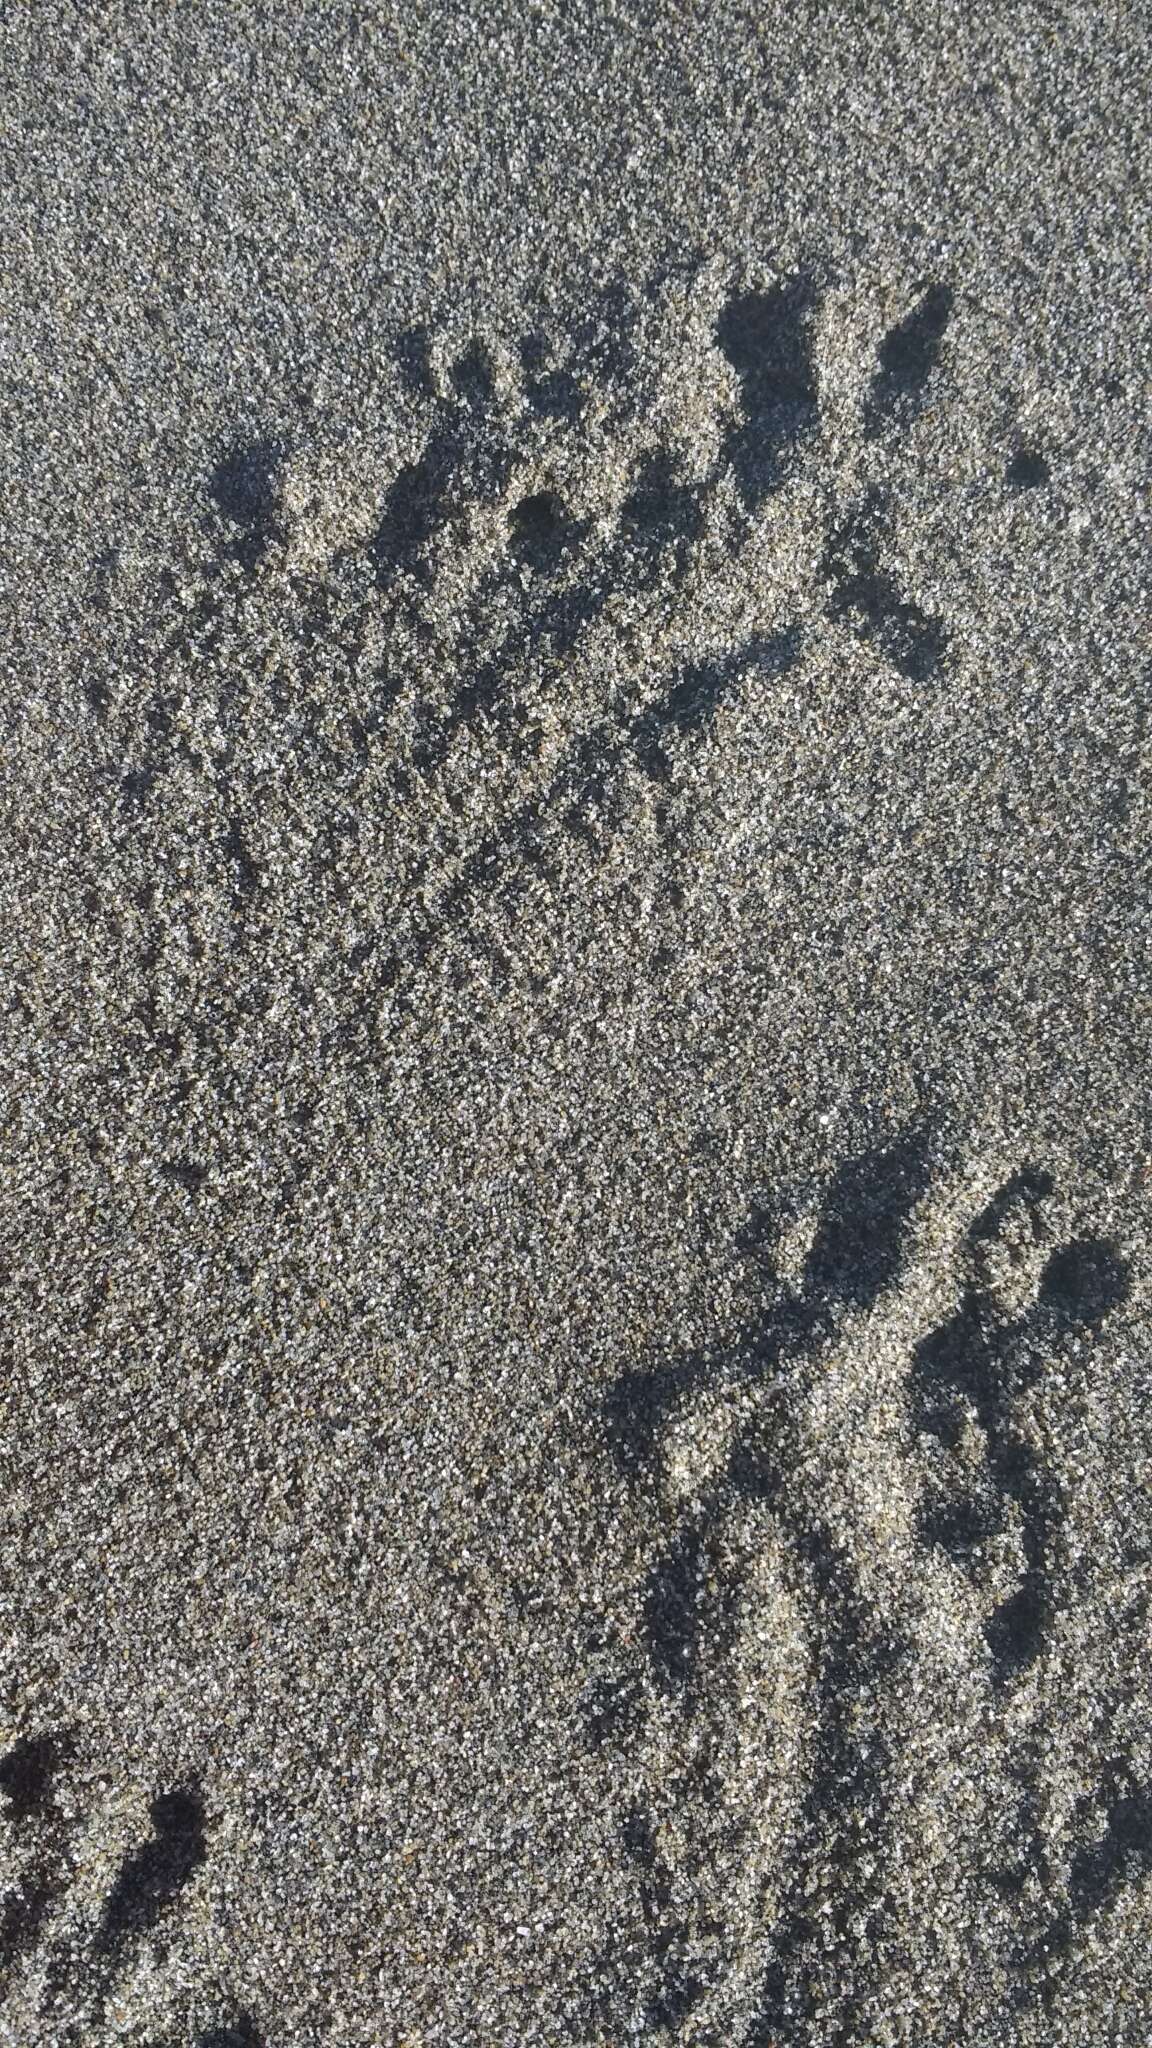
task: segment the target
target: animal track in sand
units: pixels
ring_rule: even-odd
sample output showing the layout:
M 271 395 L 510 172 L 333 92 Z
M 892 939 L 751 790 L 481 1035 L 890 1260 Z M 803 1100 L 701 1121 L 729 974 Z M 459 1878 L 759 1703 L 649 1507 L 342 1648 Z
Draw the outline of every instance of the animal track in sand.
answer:
M 97 2040 L 125 1975 L 150 1945 L 161 1962 L 184 1895 L 208 1856 L 208 1819 L 195 1785 L 178 1785 L 157 1794 L 149 1803 L 150 1832 L 123 1853 L 96 1911 L 86 1895 L 73 1904 L 88 1857 L 84 1824 L 63 1792 L 76 1747 L 72 1736 L 61 1732 L 22 1737 L 0 1759 L 0 1844 L 3 1854 L 3 1891 L 0 1897 L 0 2019 L 71 2048 Z M 259 2036 L 248 2016 L 240 2014 L 196 2036 L 189 2048 L 259 2048 Z
M 218 993 L 240 953 L 322 923 L 328 1050 L 370 1049 L 383 1015 L 410 1015 L 420 978 L 504 980 L 513 972 L 525 903 L 541 894 L 567 903 L 596 877 L 677 903 L 677 841 L 694 811 L 690 765 L 723 734 L 729 710 L 773 691 L 822 635 L 846 633 L 919 688 L 948 663 L 948 625 L 903 586 L 893 552 L 893 467 L 935 380 L 945 378 L 951 291 L 928 283 L 872 349 L 873 363 L 831 433 L 822 379 L 824 295 L 808 279 L 792 277 L 721 292 L 705 277 L 675 303 L 674 318 L 693 332 L 681 366 L 673 341 L 635 340 L 660 293 L 608 292 L 568 329 L 535 329 L 513 349 L 475 344 L 446 361 L 436 337 L 412 333 L 397 347 L 412 424 L 411 453 L 373 497 L 365 450 L 341 469 L 338 449 L 291 450 L 273 437 L 226 449 L 209 477 L 203 539 L 111 670 L 84 677 L 134 897 L 155 925 L 155 966 L 190 992 L 214 973 Z M 177 995 L 146 1018 L 157 1041 L 179 1032 Z M 622 846 L 637 835 L 647 850 L 643 877 Z
M 876 1959 L 887 1943 L 900 1966 L 902 1917 L 901 1838 L 916 1838 L 905 1740 L 928 1699 L 947 1754 L 959 1712 L 996 1727 L 1053 1639 L 1064 1513 L 1060 1476 L 1032 1407 L 1047 1386 L 1060 1389 L 1088 1340 L 1122 1308 L 1131 1287 L 1127 1263 L 1113 1243 L 1090 1235 L 1060 1237 L 1061 1200 L 1050 1176 L 1029 1166 L 1008 1177 L 960 1232 L 947 1290 L 934 1281 L 917 1239 L 935 1200 L 930 1149 L 917 1133 L 840 1168 L 799 1239 L 787 1203 L 760 1211 L 748 1235 L 769 1281 L 764 1314 L 721 1351 L 621 1374 L 603 1402 L 606 1439 L 660 1533 L 636 1586 L 633 1656 L 621 1648 L 591 1684 L 584 1703 L 593 1750 L 616 1755 L 626 1798 L 620 1847 L 639 1867 L 639 1921 L 602 1960 L 612 2019 L 700 2043 L 853 2043 L 872 2038 L 865 1996 L 885 1975 Z M 1046 1901 L 993 1864 L 986 1879 L 1023 1969 L 1039 1969 L 1094 1915 L 1152 1870 L 1148 1791 L 1127 1757 L 1116 1757 L 1080 1811 L 1063 1881 L 1033 1819 L 1022 1823 L 1015 1858 L 1045 1872 Z M 942 1615 L 984 1692 L 958 1706 L 938 1662 Z
M 1109 1244 L 1087 1238 L 1050 1249 L 1030 1296 L 1017 1306 L 1003 1298 L 997 1284 L 1027 1265 L 1027 1253 L 1044 1242 L 1044 1203 L 1054 1190 L 1048 1175 L 1024 1170 L 1007 1183 L 968 1231 L 966 1284 L 957 1313 L 918 1345 L 911 1372 L 917 1427 L 933 1439 L 938 1483 L 922 1519 L 925 1537 L 978 1576 L 987 1544 L 1011 1522 L 1016 1526 L 1022 1566 L 1019 1584 L 995 1603 L 985 1627 L 994 1668 L 1002 1680 L 1030 1661 L 1042 1644 L 1050 1608 L 1048 1582 L 1060 1515 L 1059 1492 L 1023 1425 L 1029 1391 L 1044 1377 L 1067 1336 L 1096 1329 L 1126 1298 L 1129 1285 L 1125 1266 Z

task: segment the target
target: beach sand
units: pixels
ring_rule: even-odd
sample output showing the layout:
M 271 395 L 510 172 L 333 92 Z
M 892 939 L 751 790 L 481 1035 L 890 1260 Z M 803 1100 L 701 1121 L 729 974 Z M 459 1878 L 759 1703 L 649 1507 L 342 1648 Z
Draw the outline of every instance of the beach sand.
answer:
M 1149 42 L 1139 9 L 850 7 L 65 6 L 9 9 L 3 42 L 2 1065 L 0 1476 L 0 2042 L 56 2048 L 625 2048 L 1145 2048 L 1152 2035 L 1152 1553 L 1148 1078 Z

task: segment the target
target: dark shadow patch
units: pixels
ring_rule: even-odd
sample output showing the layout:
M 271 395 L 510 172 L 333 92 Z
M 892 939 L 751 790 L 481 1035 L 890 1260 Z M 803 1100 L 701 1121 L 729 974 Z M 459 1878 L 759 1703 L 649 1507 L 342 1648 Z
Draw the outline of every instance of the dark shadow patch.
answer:
M 18 1826 L 47 1814 L 54 1806 L 53 1787 L 56 1776 L 72 1755 L 73 1747 L 70 1737 L 55 1734 L 21 1738 L 0 1760 L 0 1792 L 6 1801 L 8 1817 Z
M 431 578 L 425 555 L 434 538 L 471 503 L 491 502 L 506 488 L 512 472 L 514 453 L 500 438 L 493 425 L 479 417 L 487 407 L 490 382 L 481 357 L 471 352 L 457 364 L 453 379 L 459 395 L 457 405 L 439 407 L 439 418 L 418 458 L 399 469 L 386 493 L 382 515 L 370 548 L 378 582 L 387 587 L 403 572 L 426 584 Z
M 1079 1847 L 1073 1858 L 1070 1883 L 1070 1905 L 1079 1923 L 1109 1905 L 1123 1889 L 1133 1887 L 1152 1873 L 1152 1797 L 1146 1789 L 1138 1785 L 1127 1768 L 1113 1764 L 1102 1792 L 1106 1806 L 1104 1831 L 1096 1841 Z
M 1111 1243 L 1096 1239 L 1081 1239 L 1065 1245 L 1053 1253 L 1042 1273 L 1039 1291 L 1040 1303 L 1068 1323 L 1086 1329 L 1096 1329 L 1129 1298 L 1131 1287 L 1130 1269 Z
M 884 501 L 880 491 L 873 489 L 830 539 L 824 560 L 824 572 L 830 587 L 828 617 L 845 622 L 861 642 L 876 644 L 895 668 L 910 680 L 923 683 L 938 670 L 947 651 L 948 637 L 940 618 L 903 599 L 895 580 L 880 565 L 884 534 Z
M 473 340 L 451 368 L 450 380 L 455 391 L 470 408 L 481 409 L 491 404 L 495 396 L 495 371 L 491 356 L 481 343 Z
M 691 1357 L 674 1365 L 650 1371 L 630 1370 L 619 1375 L 609 1387 L 603 1399 L 601 1411 L 609 1446 L 622 1466 L 632 1477 L 651 1476 L 658 1463 L 660 1437 L 682 1396 L 698 1384 L 703 1372 L 701 1362 Z
M 484 718 L 495 716 L 506 739 L 509 704 L 516 679 L 538 650 L 561 656 L 571 650 L 584 630 L 594 622 L 606 601 L 606 595 L 576 583 L 555 588 L 552 578 L 583 539 L 583 530 L 565 519 L 559 501 L 549 502 L 546 493 L 517 507 L 523 518 L 512 530 L 512 545 L 535 555 L 540 577 L 512 626 L 493 651 L 474 654 L 466 679 L 452 703 L 441 714 L 430 713 L 428 727 L 412 750 L 412 765 L 426 775 L 446 762 L 457 734 Z M 480 627 L 488 609 L 504 588 L 507 571 L 502 567 L 484 579 L 474 608 Z M 498 837 L 490 848 L 480 850 L 483 865 L 489 865 L 493 853 L 510 852 L 512 825 L 502 844 Z
M 585 395 L 579 382 L 570 370 L 553 364 L 547 338 L 539 332 L 534 332 L 521 339 L 520 357 L 525 376 L 525 394 L 531 407 L 539 416 L 575 422 L 581 417 L 585 404 Z
M 749 1329 L 743 1348 L 747 1371 L 751 1376 L 762 1378 L 769 1375 L 785 1362 L 810 1353 L 833 1335 L 835 1325 L 834 1306 L 829 1297 L 805 1291 L 802 1295 L 786 1291 L 765 1315 Z
M 579 583 L 553 593 L 534 618 L 532 625 L 533 643 L 550 650 L 554 656 L 561 658 L 571 653 L 584 635 L 601 617 L 611 593 L 607 587 L 597 587 L 590 583 Z
M 61 1891 L 67 1869 L 64 1823 L 55 1800 L 55 1779 L 73 1755 L 74 1746 L 70 1735 L 58 1732 L 23 1738 L 0 1759 L 0 1794 L 5 1802 L 7 1819 L 17 1829 L 32 1828 L 37 1848 L 35 1860 L 0 1902 L 0 1985 L 4 1982 L 17 1962 L 35 1951 L 45 1922 Z
M 660 724 L 672 726 L 683 734 L 698 733 L 711 723 L 720 704 L 735 684 L 739 671 L 734 662 L 720 662 L 691 664 L 655 710 Z
M 800 636 L 797 629 L 787 629 L 773 636 L 755 636 L 732 654 L 714 661 L 687 666 L 679 682 L 654 706 L 649 718 L 662 727 L 670 726 L 682 734 L 692 736 L 702 733 L 712 722 L 723 701 L 751 674 L 765 679 L 782 675 L 794 664 L 800 653 Z
M 261 877 L 259 866 L 249 851 L 244 836 L 240 820 L 233 817 L 223 840 L 223 850 L 225 857 L 235 866 L 238 896 L 245 897 L 257 891 Z
M 581 418 L 585 408 L 585 396 L 577 379 L 567 370 L 559 369 L 532 381 L 525 387 L 529 402 L 539 415 L 575 423 Z
M 1001 1682 L 1008 1680 L 1032 1663 L 1042 1648 L 1050 1614 L 1049 1603 L 1041 1574 L 1031 1574 L 1014 1593 L 998 1605 L 985 1623 L 985 1636 L 996 1673 Z
M 164 1178 L 194 1197 L 199 1193 L 207 1177 L 207 1169 L 188 1159 L 169 1159 L 161 1162 L 160 1171 Z
M 426 326 L 417 325 L 401 333 L 393 344 L 393 355 L 405 384 L 412 391 L 423 398 L 435 396 L 435 380 L 433 375 L 430 331 Z
M 681 479 L 672 455 L 660 449 L 649 456 L 642 465 L 635 482 L 621 508 L 617 543 L 631 559 L 629 580 L 635 588 L 644 590 L 656 581 L 666 564 L 681 572 L 686 565 L 688 553 L 703 529 L 702 486 Z
M 264 2048 L 264 2039 L 250 2015 L 241 2013 L 227 2025 L 212 2028 L 197 2037 L 196 2048 Z
M 0 1987 L 16 1964 L 34 1951 L 57 1889 L 52 1877 L 46 1869 L 36 1868 L 24 1876 L 16 1890 L 6 1896 L 0 1909 Z
M 126 771 L 121 783 L 121 800 L 126 808 L 133 805 L 141 805 L 147 802 L 159 778 L 159 770 L 152 764 Z
M 1063 1510 L 1061 1488 L 1039 1454 L 1016 1404 L 1040 1379 L 1064 1326 L 1092 1327 L 1127 1295 L 1127 1272 L 1110 1247 L 1091 1239 L 1061 1248 L 1047 1263 L 1036 1302 L 1016 1315 L 1006 1314 L 996 1299 L 996 1268 L 984 1260 L 988 1249 L 999 1243 L 1014 1259 L 1043 1240 L 1042 1204 L 1054 1190 L 1050 1175 L 1028 1168 L 1010 1177 L 969 1228 L 970 1275 L 956 1313 L 915 1347 L 910 1376 L 916 1427 L 934 1434 L 948 1450 L 959 1451 L 967 1416 L 973 1413 L 985 1436 L 986 1456 L 980 1477 L 974 1477 L 965 1459 L 955 1467 L 956 1497 L 949 1505 L 925 1509 L 924 1532 L 965 1561 L 970 1542 L 1005 1526 L 1009 1503 L 1016 1503 L 1024 1565 L 1021 1584 L 987 1619 L 985 1633 L 996 1682 L 1004 1684 L 1031 1663 L 1042 1649 L 1051 1614 L 1050 1570 Z
M 1000 1334 L 991 1309 L 979 1295 L 968 1292 L 956 1313 L 916 1345 L 911 1360 L 910 1381 L 915 1397 L 918 1427 L 931 1432 L 950 1448 L 959 1440 L 963 1400 L 969 1401 L 986 1428 L 995 1422 L 1003 1390 Z
M 598 1750 L 609 1742 L 618 1742 L 635 1732 L 641 1725 L 645 1716 L 643 1692 L 635 1678 L 628 1677 L 601 1677 L 588 1686 L 580 1702 L 589 1749 Z
M 986 1494 L 970 1492 L 940 1499 L 922 1510 L 920 1521 L 921 1534 L 926 1542 L 940 1548 L 957 1563 L 969 1564 L 983 1545 L 1004 1526 L 1004 1510 Z
M 732 1573 L 721 1570 L 718 1540 L 730 1495 L 751 1493 L 769 1504 L 795 1557 L 809 1573 L 817 1652 L 810 1785 L 802 1807 L 790 1874 L 749 2040 L 764 2044 L 795 2038 L 817 2014 L 837 2013 L 837 2041 L 855 2038 L 865 1964 L 857 1920 L 880 1910 L 886 1882 L 879 1853 L 895 1768 L 879 1709 L 909 1648 L 868 1602 L 850 1556 L 827 1525 L 824 1504 L 795 1483 L 805 1447 L 793 1382 L 786 1372 L 737 1433 L 719 1491 L 673 1535 L 651 1566 L 643 1590 L 643 1636 L 652 1677 L 694 1712 L 705 1645 L 724 1647 L 738 1587 Z M 908 1222 L 929 1180 L 929 1135 L 915 1128 L 844 1163 L 829 1183 L 800 1291 L 782 1291 L 772 1274 L 773 1298 L 764 1315 L 713 1367 L 739 1379 L 817 1355 L 835 1333 L 837 1305 L 868 1309 L 902 1276 Z M 659 1376 L 623 1375 L 613 1391 L 624 1412 L 625 1439 L 638 1433 L 642 1447 L 631 1456 L 643 1468 L 671 1404 L 705 1376 L 698 1361 Z M 755 1251 L 777 1235 L 782 1204 L 761 1205 L 748 1234 Z M 831 1867 L 841 1876 L 830 1911 L 815 1908 L 811 1893 Z M 633 1852 L 642 1859 L 648 1838 L 640 1832 Z M 674 1934 L 668 1954 L 681 1954 Z
M 975 1250 L 996 1242 L 1003 1236 L 1010 1217 L 1015 1212 L 1025 1212 L 1031 1216 L 1031 1233 L 1034 1242 L 1039 1242 L 1039 1206 L 1054 1193 L 1055 1185 L 1053 1177 L 1045 1171 L 1026 1167 L 1011 1175 L 972 1222 L 967 1233 L 968 1244 Z
M 517 560 L 542 573 L 554 572 L 565 558 L 583 539 L 586 529 L 570 518 L 563 503 L 554 492 L 541 491 L 522 498 L 509 514 L 510 551 Z
M 697 2005 L 707 1989 L 703 1979 L 683 1955 L 687 1931 L 682 1924 L 668 1921 L 674 1893 L 668 1871 L 659 1851 L 655 1829 L 649 1815 L 633 1806 L 624 1817 L 621 1832 L 622 1847 L 639 1874 L 641 1907 L 646 1931 L 643 1959 L 651 1970 L 656 1986 L 645 1999 L 644 2016 L 646 2029 L 677 2027 Z
M 670 569 L 675 577 L 686 567 L 688 552 L 703 528 L 702 487 L 681 480 L 669 455 L 660 451 L 647 459 L 622 507 L 617 530 L 607 548 L 592 562 L 582 580 L 542 592 L 493 656 L 480 664 L 465 694 L 468 714 L 495 702 L 509 673 L 538 648 L 564 659 L 601 617 L 611 597 L 648 590 Z M 587 540 L 587 527 L 571 519 L 553 493 L 538 493 L 522 502 L 511 522 L 513 547 L 554 575 Z M 451 730 L 461 721 L 455 711 L 448 722 Z
M 1032 1475 L 1033 1459 L 1011 1428 L 1011 1404 L 1017 1395 L 1035 1383 L 1042 1368 L 1042 1356 L 1033 1339 L 1046 1331 L 1039 1304 L 1015 1317 L 1006 1315 L 997 1301 L 995 1268 L 987 1256 L 995 1248 L 1007 1249 L 1011 1262 L 1043 1240 L 1043 1204 L 1055 1189 L 1050 1174 L 1026 1167 L 1008 1178 L 968 1228 L 969 1274 L 956 1312 L 918 1344 L 913 1354 L 910 1378 L 920 1408 L 918 1426 L 931 1429 L 946 1443 L 956 1440 L 949 1418 L 956 1402 L 969 1403 L 989 1437 L 989 1458 L 999 1477 L 1018 1496 L 1026 1474 Z
M 187 1785 L 158 1795 L 151 1803 L 152 1838 L 125 1858 L 104 1909 L 95 1944 L 96 1953 L 105 1958 L 117 1956 L 127 1943 L 152 1930 L 170 1910 L 207 1857 L 204 1804 L 197 1790 Z
M 421 575 L 421 558 L 430 541 L 449 515 L 449 499 L 457 468 L 458 456 L 456 437 L 443 430 L 432 435 L 419 458 L 398 471 L 387 492 L 382 516 L 371 546 L 379 580 L 388 584 L 401 572 Z
M 930 285 L 907 316 L 889 331 L 880 345 L 878 367 L 864 408 L 865 435 L 873 439 L 891 423 L 906 427 L 920 410 L 927 381 L 938 363 L 942 344 L 954 303 L 954 293 L 946 284 Z
M 1014 452 L 1005 470 L 1005 481 L 1012 488 L 1018 490 L 1030 490 L 1044 487 L 1049 483 L 1051 476 L 1050 463 L 1040 451 L 1022 446 Z
M 716 329 L 718 344 L 740 379 L 742 416 L 725 437 L 724 456 L 733 471 L 746 509 L 753 511 L 786 479 L 796 450 L 819 424 L 818 394 L 810 327 L 816 298 L 806 280 L 795 279 L 762 292 L 753 291 L 733 295 L 721 310 Z
M 734 1237 L 734 1247 L 737 1252 L 754 1260 L 768 1278 L 774 1279 L 776 1274 L 775 1253 L 779 1242 L 785 1209 L 779 1201 L 765 1200 L 754 1204 Z
M 817 1231 L 805 1265 L 804 1293 L 807 1298 L 869 1309 L 895 1282 L 902 1271 L 904 1239 L 911 1214 L 928 1183 L 928 1149 L 925 1137 L 918 1133 L 890 1147 L 873 1149 L 839 1166 L 826 1195 Z
M 82 686 L 84 695 L 90 710 L 96 719 L 102 721 L 106 716 L 111 704 L 111 690 L 106 680 L 92 671 L 87 671 L 82 678 Z
M 640 310 L 628 287 L 620 280 L 599 290 L 589 301 L 583 314 L 573 323 L 570 332 L 571 359 L 577 370 L 603 391 L 632 383 L 637 364 L 636 336 Z
M 584 736 L 572 749 L 557 787 L 556 796 L 565 800 L 564 820 L 569 830 L 583 837 L 596 848 L 601 849 L 619 824 L 621 817 L 621 796 L 617 774 L 624 750 L 613 737 L 601 731 Z
M 212 502 L 234 534 L 229 551 L 245 570 L 253 570 L 281 531 L 277 513 L 277 483 L 282 450 L 274 441 L 266 440 L 237 446 L 218 463 L 209 478 L 208 489 Z
M 790 1452 L 791 1437 L 788 1424 L 770 1409 L 761 1412 L 754 1425 L 746 1424 L 732 1442 L 726 1472 L 726 1482 L 737 1497 L 756 1499 L 775 1509 L 780 1505 L 786 1488 L 787 1476 L 785 1462 Z M 782 1345 L 774 1330 L 774 1338 L 782 1351 L 788 1348 L 786 1342 Z
M 643 1637 L 654 1675 L 667 1690 L 692 1693 L 705 1632 L 723 1618 L 723 1597 L 713 1582 L 717 1564 L 704 1520 L 685 1523 L 649 1569 L 643 1607 Z
M 548 337 L 541 329 L 535 328 L 522 335 L 518 349 L 522 369 L 527 376 L 536 376 L 545 371 L 552 361 L 552 348 Z
M 621 1837 L 626 1854 L 645 1871 L 652 1872 L 657 1868 L 657 1856 L 655 1834 L 650 1818 L 639 1809 L 634 1807 L 625 1816 L 621 1830 Z
M 683 1927 L 666 1930 L 653 1945 L 653 1954 L 663 1974 L 660 1987 L 649 2002 L 646 2011 L 646 2025 L 650 2028 L 679 2028 L 701 2001 L 708 1987 L 698 1972 L 674 1953 L 677 1944 L 683 1942 L 686 1932 Z
M 672 778 L 672 765 L 652 728 L 652 718 L 637 723 L 631 734 L 631 749 L 635 755 L 635 763 L 653 782 L 666 789 Z M 656 828 L 660 833 L 660 838 L 666 838 L 667 805 L 660 805 L 656 814 Z

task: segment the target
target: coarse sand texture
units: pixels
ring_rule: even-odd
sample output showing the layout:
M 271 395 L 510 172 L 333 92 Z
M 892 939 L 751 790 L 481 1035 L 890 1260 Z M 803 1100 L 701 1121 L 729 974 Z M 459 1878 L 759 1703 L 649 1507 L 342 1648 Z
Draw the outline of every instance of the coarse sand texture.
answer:
M 0 2048 L 1150 2048 L 1152 2032 L 1152 1393 L 1149 921 L 1150 38 L 1140 9 L 674 4 L 431 5 L 16 3 L 0 37 L 0 833 Z

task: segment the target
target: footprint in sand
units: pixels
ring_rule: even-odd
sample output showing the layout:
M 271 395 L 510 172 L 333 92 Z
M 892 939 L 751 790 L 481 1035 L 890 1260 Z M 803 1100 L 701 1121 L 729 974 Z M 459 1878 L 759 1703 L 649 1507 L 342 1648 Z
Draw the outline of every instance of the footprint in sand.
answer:
M 1048 1645 L 1064 1514 L 1057 1467 L 1037 1449 L 1028 1400 L 1047 1378 L 1060 1385 L 1084 1342 L 1124 1308 L 1131 1280 L 1122 1252 L 1104 1237 L 1060 1235 L 1061 1204 L 1050 1175 L 1027 1167 L 1009 1177 L 962 1230 L 942 1285 L 919 1246 L 918 1222 L 936 1203 L 931 1145 L 917 1133 L 843 1166 L 820 1198 L 794 1278 L 773 1272 L 769 1240 L 794 1234 L 790 1204 L 761 1213 L 752 1230 L 771 1282 L 764 1313 L 737 1342 L 648 1371 L 629 1369 L 610 1387 L 601 1413 L 608 1443 L 660 1532 L 636 1591 L 633 1656 L 622 1648 L 591 1683 L 583 1704 L 592 1750 L 614 1757 L 629 1799 L 621 1817 L 621 1853 L 638 1866 L 638 1919 L 602 1961 L 606 2014 L 669 2039 L 767 2044 L 870 2040 L 867 1997 L 885 1939 L 898 1957 L 903 1919 L 900 1837 L 931 1827 L 931 1814 L 914 1819 L 906 1756 L 907 1702 L 931 1696 L 942 1612 L 972 1640 L 972 1667 L 986 1690 L 961 1711 L 1010 1717 L 1013 1693 Z M 1122 1758 L 1081 1811 L 1062 1922 L 1033 1926 L 1025 1876 L 1013 1888 L 989 1876 L 1017 1947 L 1064 1946 L 1087 1916 L 1152 1869 L 1148 1792 Z M 946 1753 L 958 1707 L 941 1692 L 938 1735 Z M 921 1302 L 948 1307 L 923 1335 Z
M 61 1794 L 75 1755 L 75 1741 L 66 1731 L 24 1736 L 0 1758 L 0 1834 L 4 1855 L 4 1886 L 0 1908 L 0 2016 L 69 2048 L 103 2039 L 112 2003 L 122 1980 L 151 1942 L 172 1939 L 184 1897 L 208 1857 L 209 1820 L 197 1787 L 189 1783 L 160 1791 L 148 1804 L 149 1831 L 123 1854 L 94 1918 L 86 1900 L 78 1916 L 68 1909 L 82 1863 L 85 1829 Z M 260 2036 L 249 2016 L 238 2014 L 196 2035 L 189 2048 L 260 2048 Z
M 198 888 L 155 925 L 171 986 L 217 957 L 221 976 L 299 889 L 303 906 L 332 896 L 334 927 L 359 903 L 363 923 L 331 961 L 332 1046 L 368 1045 L 383 1003 L 402 1010 L 419 977 L 509 976 L 525 898 L 542 887 L 560 901 L 579 893 L 643 823 L 648 865 L 673 908 L 678 898 L 678 835 L 695 827 L 687 777 L 695 754 L 722 739 L 729 709 L 773 690 L 822 638 L 846 634 L 919 686 L 945 673 L 948 624 L 903 587 L 893 559 L 901 452 L 933 390 L 946 387 L 952 292 L 929 282 L 874 344 L 847 428 L 842 395 L 833 436 L 822 388 L 824 293 L 803 276 L 722 292 L 703 268 L 675 287 L 606 292 L 571 324 L 447 356 L 436 335 L 406 335 L 396 349 L 412 425 L 411 454 L 372 496 L 365 455 L 290 448 L 270 437 L 225 449 L 208 479 L 203 534 L 118 669 L 83 682 L 135 866 L 152 846 L 158 869 L 194 877 Z M 296 789 L 328 790 L 331 812 L 303 845 Z M 675 342 L 690 328 L 692 375 L 686 380 Z

